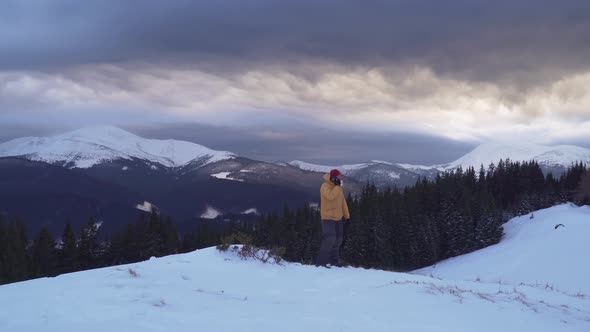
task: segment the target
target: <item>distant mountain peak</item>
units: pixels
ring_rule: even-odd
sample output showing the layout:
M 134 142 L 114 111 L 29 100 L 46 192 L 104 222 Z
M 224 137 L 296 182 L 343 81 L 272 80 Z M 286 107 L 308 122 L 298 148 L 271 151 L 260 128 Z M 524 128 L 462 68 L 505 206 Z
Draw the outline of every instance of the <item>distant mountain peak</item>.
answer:
M 25 137 L 16 139 L 0 144 L 0 156 L 23 156 L 29 159 L 57 164 L 65 164 L 80 168 L 88 168 L 106 162 L 119 159 L 130 159 L 135 158 L 161 164 L 167 167 L 177 167 L 185 165 L 196 159 L 209 163 L 234 158 L 235 154 L 225 151 L 212 150 L 201 145 L 185 141 L 146 139 L 114 126 L 93 126 L 78 129 L 51 137 Z
M 300 168 L 304 170 L 320 172 L 328 172 L 333 169 L 338 169 L 344 174 L 360 170 L 368 167 L 372 165 L 376 165 L 380 164 L 385 165 L 394 166 L 392 163 L 384 161 L 376 160 L 372 160 L 369 162 L 356 164 L 352 164 L 336 166 L 332 166 L 320 165 L 298 160 L 294 160 L 288 163 L 289 165 Z
M 460 167 L 466 168 L 471 167 L 478 168 L 482 165 L 487 168 L 492 163 L 497 164 L 500 159 L 504 160 L 508 159 L 521 162 L 534 160 L 542 165 L 552 167 L 566 167 L 576 162 L 580 162 L 590 163 L 590 149 L 568 145 L 558 145 L 554 146 L 523 142 L 515 142 L 511 143 L 503 141 L 496 141 L 481 144 L 473 150 L 462 157 L 448 164 L 436 166 L 434 167 L 445 169 L 454 169 Z
M 519 142 L 496 141 L 482 144 L 460 158 L 447 164 L 431 165 L 394 164 L 379 160 L 374 160 L 364 163 L 350 165 L 332 166 L 319 165 L 297 160 L 292 161 L 287 164 L 304 170 L 320 172 L 328 172 L 335 167 L 345 175 L 351 177 L 360 182 L 375 182 L 382 185 L 413 185 L 418 177 L 433 179 L 437 173 L 456 169 L 460 167 L 465 168 L 474 167 L 477 171 L 482 164 L 486 169 L 491 163 L 497 164 L 501 159 L 522 162 L 536 160 L 544 170 L 553 171 L 564 170 L 572 164 L 577 162 L 590 163 L 590 149 L 568 145 L 551 146 L 533 143 Z

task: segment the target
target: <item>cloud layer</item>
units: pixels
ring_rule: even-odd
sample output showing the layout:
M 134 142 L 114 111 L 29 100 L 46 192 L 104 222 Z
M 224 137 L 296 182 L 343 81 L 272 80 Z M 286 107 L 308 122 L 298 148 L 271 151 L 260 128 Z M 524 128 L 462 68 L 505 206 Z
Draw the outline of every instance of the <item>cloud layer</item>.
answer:
M 298 119 L 301 123 L 312 122 L 330 128 L 344 127 L 358 130 L 399 131 L 434 133 L 450 138 L 465 140 L 480 140 L 502 135 L 520 133 L 550 140 L 565 136 L 583 136 L 590 133 L 590 89 L 590 72 L 575 74 L 537 86 L 521 90 L 486 82 L 460 80 L 438 75 L 428 68 L 420 67 L 403 68 L 391 67 L 350 67 L 308 62 L 302 66 L 258 67 L 225 73 L 214 72 L 194 67 L 136 65 L 127 67 L 110 65 L 84 66 L 62 71 L 58 74 L 35 72 L 0 72 L 0 97 L 4 116 L 18 117 L 13 110 L 21 110 L 23 120 L 29 116 L 57 111 L 94 112 L 114 113 L 163 114 L 173 119 L 218 124 L 232 124 L 239 126 L 268 124 L 277 128 L 293 126 L 292 119 Z M 540 135 L 543 130 L 551 130 L 546 134 Z
M 95 123 L 172 122 L 187 121 L 238 127 L 260 127 L 268 139 L 281 140 L 293 128 L 310 126 L 358 131 L 427 133 L 469 142 L 504 137 L 541 141 L 545 143 L 590 139 L 590 43 L 586 42 L 590 28 L 590 3 L 586 1 L 501 1 L 488 2 L 458 1 L 290 1 L 257 0 L 245 2 L 221 1 L 106 1 L 84 2 L 58 0 L 39 3 L 8 0 L 0 11 L 0 121 L 6 123 Z

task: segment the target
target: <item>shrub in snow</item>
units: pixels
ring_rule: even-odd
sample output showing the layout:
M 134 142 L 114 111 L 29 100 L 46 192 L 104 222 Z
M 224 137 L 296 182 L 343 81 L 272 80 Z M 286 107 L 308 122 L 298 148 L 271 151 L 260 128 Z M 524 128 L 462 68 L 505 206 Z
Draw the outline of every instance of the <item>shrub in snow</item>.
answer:
M 285 253 L 286 249 L 283 247 L 275 247 L 268 249 L 261 249 L 254 246 L 252 237 L 239 231 L 238 233 L 232 234 L 225 237 L 220 241 L 223 243 L 217 246 L 218 250 L 225 252 L 231 249 L 231 251 L 236 253 L 241 259 L 245 260 L 252 259 L 260 261 L 264 263 L 269 263 L 280 264 L 282 257 Z
M 129 275 L 134 278 L 138 278 L 139 277 L 139 273 L 135 270 L 131 268 L 129 268 L 128 271 Z

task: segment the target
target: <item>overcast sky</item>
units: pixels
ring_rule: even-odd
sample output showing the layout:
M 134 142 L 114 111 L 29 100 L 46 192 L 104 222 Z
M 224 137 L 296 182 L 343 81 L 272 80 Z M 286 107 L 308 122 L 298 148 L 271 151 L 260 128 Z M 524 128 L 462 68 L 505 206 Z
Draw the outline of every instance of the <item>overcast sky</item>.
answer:
M 265 160 L 303 159 L 316 162 L 355 162 L 374 158 L 403 162 L 432 163 L 451 161 L 479 143 L 496 139 L 533 141 L 547 144 L 568 143 L 590 147 L 590 2 L 529 0 L 509 1 L 257 1 L 147 1 L 7 1 L 0 4 L 0 140 L 23 135 L 42 135 L 87 125 L 114 124 L 154 137 L 181 138 Z

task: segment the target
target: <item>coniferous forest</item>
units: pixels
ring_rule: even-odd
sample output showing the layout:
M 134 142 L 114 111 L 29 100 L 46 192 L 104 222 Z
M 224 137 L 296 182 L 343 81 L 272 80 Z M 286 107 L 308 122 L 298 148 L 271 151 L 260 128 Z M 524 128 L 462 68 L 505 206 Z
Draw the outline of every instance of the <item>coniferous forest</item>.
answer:
M 550 175 L 545 176 L 536 162 L 521 162 L 502 161 L 476 171 L 472 168 L 439 174 L 434 181 L 419 180 L 414 187 L 380 190 L 368 183 L 360 194 L 347 197 L 352 219 L 345 226 L 344 242 L 341 251 L 341 260 L 352 266 L 400 271 L 407 271 L 431 265 L 441 260 L 473 251 L 499 242 L 502 236 L 502 224 L 513 217 L 568 201 L 588 204 L 590 196 L 587 191 L 590 176 L 585 164 L 574 164 L 559 179 Z M 131 223 L 117 233 L 101 237 L 99 224 L 90 216 L 86 226 L 76 233 L 67 221 L 60 237 L 55 239 L 47 229 L 42 229 L 32 238 L 28 238 L 24 220 L 6 220 L 0 212 L 0 284 L 101 267 L 143 261 L 153 256 L 158 257 L 218 245 L 229 235 L 237 233 L 246 234 L 256 246 L 264 248 L 282 248 L 285 260 L 311 264 L 319 249 L 321 238 L 319 209 L 304 205 L 294 210 L 285 207 L 283 211 L 261 216 L 256 223 L 242 223 L 236 219 L 222 224 L 218 221 L 198 223 L 192 230 L 179 234 L 172 219 L 155 214 L 142 213 Z

